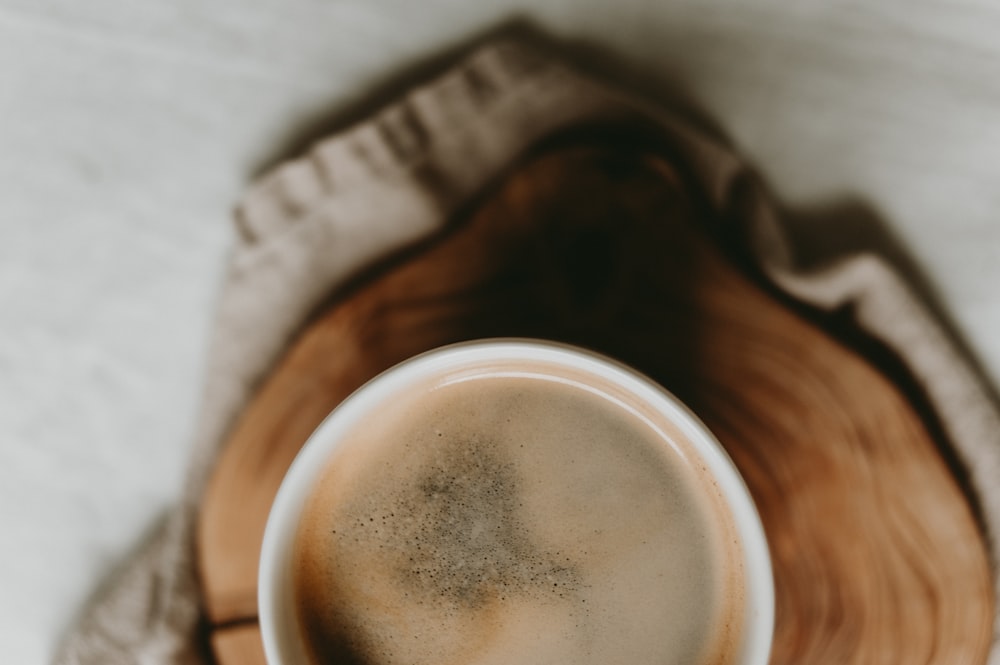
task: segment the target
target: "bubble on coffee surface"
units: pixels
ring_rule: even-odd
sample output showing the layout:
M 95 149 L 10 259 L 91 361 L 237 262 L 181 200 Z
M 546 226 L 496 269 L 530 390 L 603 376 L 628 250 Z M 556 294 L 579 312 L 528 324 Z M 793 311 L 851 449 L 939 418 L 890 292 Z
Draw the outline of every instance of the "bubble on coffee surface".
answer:
M 587 662 L 604 662 L 626 653 L 641 654 L 649 635 L 669 633 L 665 626 L 687 622 L 693 627 L 675 631 L 685 643 L 668 650 L 689 657 L 703 650 L 714 591 L 708 570 L 708 544 L 701 520 L 683 517 L 692 510 L 684 480 L 663 467 L 662 455 L 636 439 L 635 426 L 578 395 L 548 394 L 549 387 L 512 382 L 445 390 L 414 405 L 399 404 L 380 415 L 330 467 L 307 512 L 298 565 L 300 612 L 316 663 Z M 651 662 L 631 656 L 630 662 Z
M 520 517 L 519 477 L 515 463 L 504 459 L 488 441 L 479 441 L 477 434 L 466 434 L 444 443 L 438 460 L 423 471 L 413 486 L 399 488 L 383 500 L 366 502 L 355 510 L 351 526 L 337 537 L 361 537 L 381 547 L 407 553 L 396 571 L 400 584 L 412 593 L 415 602 L 443 602 L 474 610 L 493 600 L 505 600 L 508 595 L 530 594 L 562 598 L 579 589 L 581 582 L 570 557 L 539 547 Z

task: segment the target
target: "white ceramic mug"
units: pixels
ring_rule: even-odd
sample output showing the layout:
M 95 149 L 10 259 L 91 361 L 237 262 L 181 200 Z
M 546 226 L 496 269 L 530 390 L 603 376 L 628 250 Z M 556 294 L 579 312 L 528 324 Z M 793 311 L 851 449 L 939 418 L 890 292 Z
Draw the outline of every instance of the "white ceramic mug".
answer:
M 531 340 L 487 340 L 442 347 L 400 363 L 366 383 L 336 408 L 312 434 L 288 470 L 272 506 L 263 539 L 258 582 L 259 621 L 268 665 L 306 665 L 308 661 L 294 606 L 292 576 L 292 550 L 300 517 L 310 493 L 331 454 L 356 424 L 395 396 L 436 376 L 493 361 L 536 363 L 612 384 L 665 418 L 687 439 L 719 488 L 741 543 L 745 609 L 742 639 L 734 662 L 739 665 L 765 665 L 770 653 L 774 616 L 774 591 L 770 559 L 763 528 L 748 489 L 725 450 L 697 417 L 668 391 L 636 371 L 606 357 L 571 346 Z

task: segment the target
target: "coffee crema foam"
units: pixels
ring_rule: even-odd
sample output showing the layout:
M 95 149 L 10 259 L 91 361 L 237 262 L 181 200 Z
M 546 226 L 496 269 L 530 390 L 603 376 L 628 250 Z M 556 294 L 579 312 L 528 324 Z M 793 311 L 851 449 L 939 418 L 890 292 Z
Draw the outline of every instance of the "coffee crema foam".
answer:
M 731 521 L 715 486 L 674 428 L 574 383 L 567 371 L 545 378 L 528 366 L 502 375 L 447 377 L 391 398 L 355 428 L 332 455 L 306 505 L 294 545 L 294 595 L 302 633 L 313 663 L 405 664 L 512 663 L 725 663 L 733 660 L 743 622 L 742 567 Z M 674 442 L 669 444 L 655 428 L 660 426 Z

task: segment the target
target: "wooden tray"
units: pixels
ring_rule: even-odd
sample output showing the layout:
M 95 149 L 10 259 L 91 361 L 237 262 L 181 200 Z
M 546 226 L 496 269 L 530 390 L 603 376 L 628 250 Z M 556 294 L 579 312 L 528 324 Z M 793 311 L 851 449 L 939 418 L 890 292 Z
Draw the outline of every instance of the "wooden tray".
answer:
M 600 350 L 642 369 L 687 402 L 717 435 L 745 477 L 763 518 L 774 561 L 778 605 L 772 663 L 984 663 L 993 611 L 987 554 L 968 504 L 924 425 L 896 387 L 866 361 L 793 312 L 736 270 L 691 224 L 695 208 L 676 173 L 663 158 L 623 148 L 593 146 L 550 150 L 518 169 L 464 223 L 341 297 L 311 323 L 257 394 L 233 432 L 204 497 L 198 535 L 198 551 L 213 648 L 221 665 L 264 663 L 256 621 L 256 569 L 267 511 L 287 466 L 313 429 L 344 397 L 374 374 L 416 353 L 453 341 L 492 336 L 532 336 L 572 342 Z

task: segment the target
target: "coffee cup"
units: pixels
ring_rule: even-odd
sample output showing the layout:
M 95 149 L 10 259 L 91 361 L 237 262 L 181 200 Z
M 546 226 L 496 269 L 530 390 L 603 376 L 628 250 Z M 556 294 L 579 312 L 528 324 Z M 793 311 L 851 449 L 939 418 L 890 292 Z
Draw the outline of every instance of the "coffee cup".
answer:
M 289 469 L 272 506 L 263 541 L 258 583 L 259 620 L 268 665 L 325 665 L 329 663 L 687 663 L 764 665 L 769 657 L 774 614 L 773 580 L 764 530 L 746 485 L 721 445 L 691 411 L 665 389 L 629 367 L 590 351 L 550 342 L 500 339 L 456 344 L 413 357 L 373 378 L 338 406 L 310 437 Z

